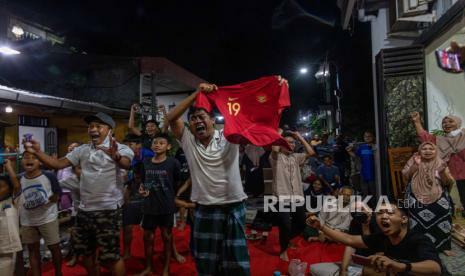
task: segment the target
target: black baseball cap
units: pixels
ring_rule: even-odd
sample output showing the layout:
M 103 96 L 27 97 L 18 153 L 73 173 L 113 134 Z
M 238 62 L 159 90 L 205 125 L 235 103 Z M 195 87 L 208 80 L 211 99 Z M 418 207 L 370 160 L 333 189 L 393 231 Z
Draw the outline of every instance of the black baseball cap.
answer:
M 97 113 L 98 114 L 87 116 L 84 119 L 84 121 L 88 124 L 90 124 L 92 122 L 99 122 L 105 124 L 109 126 L 113 129 L 115 128 L 115 122 L 111 116 L 105 113 L 101 112 Z
M 158 122 L 154 119 L 150 119 L 146 121 L 145 120 L 144 125 L 145 125 L 149 123 L 154 123 L 158 128 Z

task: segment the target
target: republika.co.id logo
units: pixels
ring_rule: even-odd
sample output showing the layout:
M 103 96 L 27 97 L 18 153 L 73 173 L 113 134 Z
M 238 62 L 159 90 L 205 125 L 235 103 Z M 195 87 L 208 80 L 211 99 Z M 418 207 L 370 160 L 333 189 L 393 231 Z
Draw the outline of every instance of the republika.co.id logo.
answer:
M 329 195 L 327 196 L 323 196 L 313 197 L 309 196 L 305 197 L 301 196 L 264 196 L 264 212 L 295 212 L 297 208 L 305 206 L 306 211 L 312 213 L 316 213 L 321 211 L 326 212 L 359 212 L 363 211 L 363 206 L 369 206 L 368 203 L 372 200 L 373 196 L 369 196 L 363 197 L 358 195 L 350 197 L 350 200 L 345 199 L 341 196 L 337 197 Z M 397 203 L 397 207 L 404 208 L 421 207 L 421 203 L 418 201 L 399 201 Z M 390 202 L 387 196 L 380 196 L 377 201 L 376 206 L 374 211 L 377 212 L 382 205 L 390 205 Z

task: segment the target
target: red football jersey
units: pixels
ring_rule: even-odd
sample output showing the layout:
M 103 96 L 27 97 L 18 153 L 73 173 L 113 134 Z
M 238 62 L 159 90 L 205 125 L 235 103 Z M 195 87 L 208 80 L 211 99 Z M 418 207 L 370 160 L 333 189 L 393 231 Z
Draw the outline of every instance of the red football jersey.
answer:
M 290 107 L 290 101 L 288 87 L 286 84 L 279 85 L 279 81 L 276 76 L 269 76 L 235 85 L 219 87 L 217 91 L 210 93 L 199 93 L 196 99 L 195 107 L 203 108 L 210 112 L 215 105 L 223 116 L 225 122 L 224 133 L 225 137 L 229 142 L 237 144 L 246 144 L 250 143 L 257 146 L 280 145 L 288 148 L 288 144 L 277 131 L 283 109 Z

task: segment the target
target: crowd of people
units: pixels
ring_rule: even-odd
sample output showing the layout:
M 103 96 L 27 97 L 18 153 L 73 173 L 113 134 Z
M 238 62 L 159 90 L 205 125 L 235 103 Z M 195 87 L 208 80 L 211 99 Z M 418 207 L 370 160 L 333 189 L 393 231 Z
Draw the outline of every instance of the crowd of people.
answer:
M 145 121 L 143 131 L 135 126 L 137 106 L 132 107 L 128 126 L 129 132 L 121 144 L 114 139 L 115 122 L 108 114 L 100 113 L 86 117 L 90 142 L 71 143 L 65 157 L 58 158 L 46 154 L 35 139 L 25 139 L 21 163 L 23 173 L 17 175 L 10 160 L 5 159 L 6 176 L 0 177 L 0 269 L 3 275 L 20 275 L 24 274 L 21 255 L 24 246 L 28 250 L 31 275 L 41 275 L 40 238 L 51 252 L 56 276 L 61 274 L 62 261 L 57 203 L 64 188 L 71 191 L 75 211 L 71 235 L 70 266 L 81 262 L 89 275 L 99 275 L 100 266 L 108 267 L 114 275 L 126 275 L 124 259 L 131 257 L 132 230 L 139 225 L 143 228 L 145 267 L 139 275 L 149 275 L 154 271 L 153 258 L 154 233 L 159 227 L 164 247 L 163 275 L 168 275 L 171 257 L 182 264 L 186 258 L 177 252 L 172 233 L 178 211 L 181 219 L 180 230 L 187 223 L 191 228 L 189 245 L 199 275 L 251 275 L 245 220 L 246 198 L 264 196 L 263 167 L 270 167 L 273 175 L 271 189 L 273 196 L 304 196 L 313 208 L 318 200 L 330 196 L 341 198 L 344 206 L 352 205 L 351 195 L 376 196 L 374 153 L 377 149 L 373 132 L 365 131 L 362 143 L 349 141 L 339 134 L 331 142 L 327 134 L 315 135 L 309 142 L 298 132 L 286 128 L 277 130 L 288 145 L 264 148 L 251 145 L 241 146 L 227 141 L 221 129 L 215 128 L 215 118 L 208 110 L 192 107 L 199 92 L 214 93 L 218 88 L 214 84 L 202 83 L 197 90 L 167 113 L 161 130 L 155 120 Z M 403 172 L 409 183 L 405 193 L 405 204 L 401 206 L 395 202 L 385 202 L 375 210 L 373 202 L 359 206 L 362 211 L 349 213 L 338 210 L 322 210 L 310 213 L 302 206 L 290 211 L 278 211 L 273 222 L 279 227 L 280 259 L 289 262 L 288 249 L 293 247 L 292 238 L 302 234 L 308 242 L 339 242 L 346 245 L 342 262 L 313 264 L 310 271 L 315 275 L 361 275 L 362 271 L 376 275 L 388 271 L 405 275 L 438 275 L 446 273 L 438 254 L 454 255 L 451 249 L 452 217 L 465 200 L 465 132 L 458 117 L 448 116 L 443 119 L 444 136 L 432 136 L 422 128 L 419 113 L 413 113 L 412 117 L 421 143 L 416 154 L 407 162 Z M 187 124 L 181 118 L 188 111 Z M 278 85 L 288 85 L 283 78 Z M 123 245 L 119 245 L 121 232 L 123 236 Z

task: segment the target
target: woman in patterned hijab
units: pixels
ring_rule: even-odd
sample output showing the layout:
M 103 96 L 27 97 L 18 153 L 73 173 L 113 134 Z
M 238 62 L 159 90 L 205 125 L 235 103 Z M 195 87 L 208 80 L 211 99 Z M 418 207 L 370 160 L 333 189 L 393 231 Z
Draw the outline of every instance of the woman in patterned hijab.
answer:
M 414 154 L 407 163 L 404 168 L 403 173 L 406 178 L 410 180 L 411 189 L 417 200 L 424 204 L 430 204 L 436 201 L 440 198 L 444 188 L 450 189 L 450 188 L 455 181 L 450 174 L 446 164 L 439 156 L 437 146 L 430 142 L 423 142 L 418 149 L 418 153 Z
M 451 231 L 452 223 L 450 198 L 448 193 L 455 181 L 450 173 L 446 163 L 439 157 L 439 151 L 437 146 L 431 142 L 424 142 L 418 147 L 418 152 L 414 154 L 407 163 L 402 171 L 404 175 L 410 182 L 406 191 L 406 200 L 409 206 L 410 224 L 410 228 L 424 233 L 430 238 L 438 250 L 443 252 L 447 255 L 452 255 L 451 248 Z

